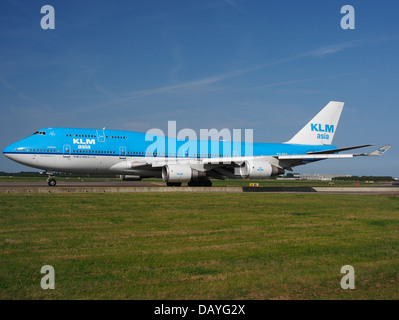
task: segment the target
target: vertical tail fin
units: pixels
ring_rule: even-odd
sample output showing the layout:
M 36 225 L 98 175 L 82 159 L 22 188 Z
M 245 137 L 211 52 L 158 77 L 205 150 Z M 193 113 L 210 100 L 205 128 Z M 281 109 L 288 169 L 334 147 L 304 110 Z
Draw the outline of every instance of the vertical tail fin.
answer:
M 340 117 L 344 104 L 343 102 L 330 101 L 313 119 L 309 122 L 290 140 L 286 143 L 294 144 L 319 145 L 331 145 Z

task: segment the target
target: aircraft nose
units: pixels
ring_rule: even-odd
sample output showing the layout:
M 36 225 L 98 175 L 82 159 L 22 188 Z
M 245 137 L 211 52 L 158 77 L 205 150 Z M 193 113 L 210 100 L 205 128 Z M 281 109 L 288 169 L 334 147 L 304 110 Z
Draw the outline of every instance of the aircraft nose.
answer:
M 3 155 L 7 157 L 8 158 L 10 158 L 12 148 L 10 147 L 12 146 L 7 146 L 3 151 Z

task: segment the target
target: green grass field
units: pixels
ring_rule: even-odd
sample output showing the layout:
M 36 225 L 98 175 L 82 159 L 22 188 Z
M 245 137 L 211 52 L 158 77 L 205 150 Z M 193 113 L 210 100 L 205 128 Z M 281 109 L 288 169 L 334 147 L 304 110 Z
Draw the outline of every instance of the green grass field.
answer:
M 251 194 L 131 193 L 127 194 L 0 194 L 0 243 L 1 247 L 0 282 L 0 299 L 399 299 L 399 196 L 305 194 Z M 40 270 L 43 265 L 52 265 L 55 270 L 55 290 L 43 290 L 40 286 L 41 275 Z M 343 265 L 352 265 L 355 270 L 355 290 L 343 290 L 340 286 L 341 277 L 340 270 Z

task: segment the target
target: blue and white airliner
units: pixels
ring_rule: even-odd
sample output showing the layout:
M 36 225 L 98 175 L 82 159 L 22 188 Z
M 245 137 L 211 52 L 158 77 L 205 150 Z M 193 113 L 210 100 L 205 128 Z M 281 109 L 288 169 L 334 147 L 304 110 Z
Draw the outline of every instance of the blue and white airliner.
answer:
M 12 160 L 27 166 L 45 170 L 48 175 L 47 183 L 51 186 L 55 186 L 54 172 L 98 174 L 116 174 L 128 178 L 139 180 L 143 178 L 162 178 L 168 186 L 181 186 L 182 182 L 188 182 L 188 186 L 212 186 L 210 178 L 220 179 L 233 178 L 265 179 L 282 174 L 296 166 L 325 159 L 339 159 L 360 156 L 382 156 L 391 146 L 385 145 L 369 153 L 357 154 L 340 154 L 340 152 L 370 146 L 370 144 L 343 148 L 332 147 L 332 142 L 344 104 L 340 102 L 331 101 L 289 141 L 282 143 L 252 143 L 250 147 L 246 141 L 238 143 L 230 141 L 218 141 L 219 147 L 217 152 L 203 150 L 201 146 L 207 145 L 209 150 L 215 141 L 191 140 L 181 140 L 169 137 L 159 137 L 155 135 L 149 140 L 145 133 L 99 129 L 47 128 L 36 131 L 32 135 L 5 148 L 2 153 Z M 165 143 L 165 148 L 150 151 L 150 145 L 158 138 Z M 185 150 L 172 152 L 167 148 L 173 144 L 176 150 Z M 227 142 L 230 148 L 225 148 Z M 184 145 L 191 145 L 184 149 Z M 251 155 L 247 152 L 251 148 Z

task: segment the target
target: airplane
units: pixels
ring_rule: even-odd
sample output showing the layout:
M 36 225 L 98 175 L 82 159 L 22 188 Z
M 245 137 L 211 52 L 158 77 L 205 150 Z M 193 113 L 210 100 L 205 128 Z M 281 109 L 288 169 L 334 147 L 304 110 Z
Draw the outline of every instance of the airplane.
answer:
M 46 170 L 48 186 L 56 186 L 54 172 L 60 172 L 94 174 L 116 174 L 128 180 L 140 180 L 144 178 L 162 178 L 168 186 L 181 186 L 184 181 L 190 186 L 213 186 L 210 178 L 219 179 L 233 178 L 254 179 L 266 179 L 276 175 L 280 175 L 296 166 L 326 159 L 345 159 L 360 156 L 382 156 L 392 145 L 385 145 L 369 153 L 351 154 L 343 154 L 339 152 L 371 146 L 370 144 L 339 148 L 331 144 L 344 106 L 343 102 L 331 101 L 294 136 L 289 141 L 282 143 L 255 143 L 227 141 L 213 141 L 182 139 L 152 135 L 148 138 L 145 133 L 138 132 L 98 129 L 56 128 L 46 128 L 36 131 L 32 135 L 5 148 L 2 154 L 14 161 L 34 168 Z M 149 149 L 154 140 L 164 141 L 164 148 Z M 167 148 L 175 145 L 174 152 Z M 212 151 L 215 143 L 218 151 Z

